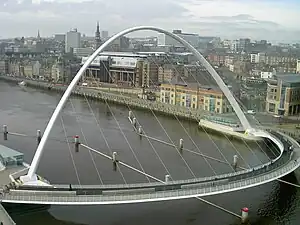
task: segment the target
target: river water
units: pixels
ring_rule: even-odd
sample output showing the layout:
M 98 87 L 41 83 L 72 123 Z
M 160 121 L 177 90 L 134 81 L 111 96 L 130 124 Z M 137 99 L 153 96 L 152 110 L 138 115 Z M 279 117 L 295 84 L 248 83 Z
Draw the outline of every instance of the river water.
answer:
M 65 107 L 52 131 L 37 172 L 54 184 L 62 183 L 98 184 L 102 182 L 106 184 L 118 183 L 149 182 L 144 176 L 125 168 L 121 167 L 121 173 L 113 171 L 112 162 L 82 148 L 76 153 L 72 144 L 68 145 L 66 140 L 72 141 L 73 135 L 80 135 L 81 142 L 109 155 L 114 151 L 118 152 L 118 157 L 136 168 L 143 169 L 148 173 L 160 179 L 169 173 L 173 179 L 183 179 L 192 178 L 193 174 L 198 177 L 213 175 L 213 171 L 202 157 L 194 153 L 184 152 L 182 156 L 173 148 L 154 142 L 149 143 L 145 138 L 141 140 L 133 130 L 127 118 L 129 112 L 126 107 L 107 105 L 78 98 L 72 98 Z M 194 224 L 204 224 L 209 225 L 218 224 L 227 225 L 240 223 L 239 219 L 194 199 L 185 200 L 125 205 L 93 206 L 52 206 L 48 211 L 25 213 L 12 215 L 18 225 L 63 224 L 131 224 L 135 225 L 154 224 L 171 224 L 175 225 Z M 273 156 L 271 150 L 262 143 L 247 143 L 233 140 L 221 135 L 208 134 L 206 130 L 202 131 L 198 129 L 194 122 L 176 121 L 176 119 L 159 116 L 155 117 L 151 112 L 133 111 L 147 135 L 178 144 L 180 138 L 184 138 L 184 146 L 195 152 L 201 152 L 224 161 L 232 162 L 233 155 L 239 153 L 241 157 L 239 162 L 241 166 L 254 166 L 267 161 L 266 154 Z M 9 131 L 26 134 L 28 137 L 9 136 L 9 140 L 0 142 L 25 154 L 25 160 L 30 164 L 36 148 L 35 134 L 37 129 L 43 130 L 56 105 L 60 98 L 60 94 L 20 87 L 16 85 L 7 83 L 0 83 L 0 124 L 7 124 Z M 276 182 L 250 189 L 222 195 L 205 198 L 234 212 L 239 213 L 242 207 L 250 207 L 251 224 L 263 225 L 292 224 L 299 224 L 300 218 L 300 212 L 299 205 L 300 193 L 296 188 Z M 209 161 L 215 172 L 219 174 L 232 171 L 229 166 L 213 161 Z M 295 182 L 295 176 L 290 176 L 285 179 Z M 102 129 L 105 138 L 100 134 Z

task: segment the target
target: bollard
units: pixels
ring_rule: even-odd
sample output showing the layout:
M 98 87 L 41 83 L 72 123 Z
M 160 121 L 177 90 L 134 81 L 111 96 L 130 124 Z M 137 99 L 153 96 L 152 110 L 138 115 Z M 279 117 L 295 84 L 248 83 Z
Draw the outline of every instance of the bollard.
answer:
M 132 111 L 129 111 L 129 117 L 131 121 L 133 117 L 133 115 Z
M 136 128 L 137 124 L 135 116 L 132 121 L 133 126 Z
M 248 222 L 249 218 L 249 209 L 247 207 L 243 207 L 245 208 L 242 208 L 242 212 L 241 219 L 243 224 L 247 222 Z
M 165 175 L 165 181 L 167 184 L 170 180 L 170 175 Z
M 233 160 L 233 166 L 235 170 L 237 168 L 238 160 L 238 156 L 236 155 L 234 155 Z
M 142 126 L 139 126 L 138 131 L 139 135 L 141 136 L 143 132 L 142 130 Z
M 39 130 L 37 130 L 37 143 L 39 144 L 41 140 L 42 136 L 41 135 L 41 131 Z
M 79 137 L 77 134 L 74 138 L 75 144 L 75 152 L 79 152 L 79 148 L 80 142 L 79 141 Z
M 184 143 L 183 139 L 180 139 L 179 142 L 179 149 L 182 150 L 183 150 L 183 143 Z
M 4 139 L 4 140 L 8 140 L 8 134 L 7 125 L 3 125 L 3 133 L 4 137 L 3 135 Z

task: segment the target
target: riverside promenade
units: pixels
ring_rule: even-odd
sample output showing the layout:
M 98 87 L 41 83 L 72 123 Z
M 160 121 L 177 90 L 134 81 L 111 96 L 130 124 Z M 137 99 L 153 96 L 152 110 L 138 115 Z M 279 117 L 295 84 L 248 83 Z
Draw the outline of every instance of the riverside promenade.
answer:
M 177 116 L 184 119 L 191 120 L 199 122 L 203 116 L 211 114 L 209 112 L 202 110 L 189 109 L 187 108 L 174 105 L 170 105 L 156 101 L 145 100 L 143 99 L 131 97 L 124 95 L 107 92 L 95 88 L 78 86 L 72 93 L 74 95 L 84 97 L 91 99 L 123 105 L 146 110 L 152 110 L 159 113 L 171 116 Z M 13 82 L 18 82 L 25 81 L 27 86 L 36 88 L 58 92 L 64 92 L 68 86 L 64 85 L 52 84 L 42 81 L 38 81 L 20 78 L 16 77 L 12 77 L 0 75 L 0 80 L 3 80 Z
M 169 116 L 175 116 L 182 119 L 189 120 L 197 122 L 199 127 L 206 130 L 206 129 L 216 133 L 225 133 L 225 134 L 238 139 L 242 139 L 252 141 L 261 140 L 256 137 L 249 135 L 245 134 L 243 130 L 241 130 L 241 126 L 237 126 L 238 123 L 230 123 L 232 122 L 221 123 L 213 120 L 211 121 L 206 119 L 209 117 L 217 117 L 217 114 L 214 115 L 210 112 L 198 109 L 194 109 L 182 107 L 175 105 L 167 104 L 157 101 L 152 101 L 143 99 L 136 97 L 128 96 L 120 94 L 108 92 L 98 89 L 94 87 L 89 87 L 77 86 L 72 93 L 74 96 L 85 97 L 89 99 L 112 103 L 127 106 L 131 108 L 136 108 L 144 110 L 151 111 L 161 114 Z M 18 77 L 13 77 L 1 75 L 0 80 L 2 80 L 17 83 L 24 81 L 27 86 L 35 88 L 47 90 L 55 92 L 63 92 L 67 89 L 67 85 L 57 84 L 52 84 L 44 81 L 40 81 L 25 79 Z M 228 120 L 225 117 L 224 120 Z M 219 119 L 221 116 L 219 114 Z

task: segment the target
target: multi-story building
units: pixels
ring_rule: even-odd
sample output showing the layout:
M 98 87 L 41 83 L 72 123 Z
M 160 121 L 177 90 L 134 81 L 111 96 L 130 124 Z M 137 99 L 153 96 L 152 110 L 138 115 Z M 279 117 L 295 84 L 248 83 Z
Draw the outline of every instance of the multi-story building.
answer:
M 8 74 L 9 73 L 8 70 L 8 60 L 7 59 L 3 59 L 1 60 L 0 61 L 0 75 L 3 74 Z
M 161 66 L 159 66 L 158 71 L 158 82 L 161 83 L 169 83 L 176 77 L 180 77 L 184 76 L 184 65 L 177 65 L 169 64 L 165 64 Z
M 77 32 L 77 28 L 66 33 L 65 40 L 65 52 L 67 53 L 72 52 L 74 48 L 80 48 L 81 46 L 81 36 L 80 32 Z
M 200 109 L 214 113 L 224 113 L 231 112 L 232 108 L 228 102 L 226 98 L 222 92 L 219 88 L 214 88 L 210 87 L 200 86 L 197 84 L 190 84 L 186 85 L 180 84 L 162 84 L 160 87 L 160 101 L 167 104 L 171 104 L 194 109 Z
M 149 87 L 158 84 L 158 65 L 152 61 L 148 60 L 147 56 L 143 55 L 130 53 L 104 52 L 93 61 L 91 65 L 87 70 L 84 77 L 84 82 L 95 82 L 114 83 L 120 85 L 126 86 L 145 87 Z M 82 59 L 82 64 L 88 59 L 84 56 Z
M 94 49 L 89 47 L 85 48 L 75 48 L 73 49 L 73 53 L 76 57 L 80 58 L 89 56 L 90 55 L 94 52 Z
M 300 112 L 300 76 L 297 74 L 288 74 L 284 75 L 276 75 L 276 79 L 270 80 L 268 82 L 266 102 L 266 112 L 279 115 L 289 116 L 298 115 Z

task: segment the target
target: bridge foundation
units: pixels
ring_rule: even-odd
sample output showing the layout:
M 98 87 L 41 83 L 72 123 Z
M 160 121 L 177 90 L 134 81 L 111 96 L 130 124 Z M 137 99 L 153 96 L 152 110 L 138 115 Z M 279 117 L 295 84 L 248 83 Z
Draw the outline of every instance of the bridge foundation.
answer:
M 79 137 L 77 134 L 74 138 L 75 146 L 75 152 L 79 152 L 79 148 L 80 142 L 79 141 Z
M 8 132 L 7 125 L 3 125 L 3 133 L 4 137 L 3 135 L 5 141 L 6 140 L 8 139 L 7 136 L 8 136 Z
M 40 130 L 37 130 L 37 144 L 39 144 L 41 140 L 42 137 L 41 132 Z

